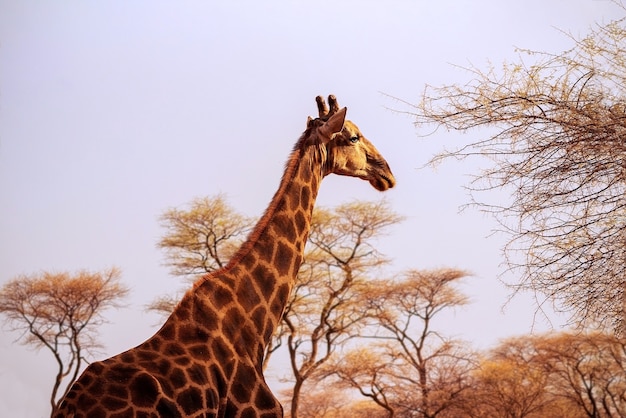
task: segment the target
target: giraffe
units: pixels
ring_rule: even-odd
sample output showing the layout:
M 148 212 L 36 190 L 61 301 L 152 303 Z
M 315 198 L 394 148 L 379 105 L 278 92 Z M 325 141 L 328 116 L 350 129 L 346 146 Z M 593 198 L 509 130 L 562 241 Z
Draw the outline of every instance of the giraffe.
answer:
M 353 123 L 345 119 L 346 107 L 340 109 L 335 96 L 329 95 L 327 104 L 321 96 L 316 97 L 319 118 L 308 118 L 306 129 L 295 145 L 288 159 L 279 187 L 269 205 L 249 236 L 224 268 L 200 277 L 183 297 L 161 328 L 150 338 L 136 347 L 108 359 L 90 364 L 64 397 L 53 417 L 240 417 L 283 417 L 282 407 L 267 385 L 262 372 L 264 351 L 280 320 L 301 263 L 310 225 L 312 212 L 321 181 L 327 175 L 332 173 L 366 179 L 376 190 L 383 191 L 395 186 L 395 179 L 386 161 Z

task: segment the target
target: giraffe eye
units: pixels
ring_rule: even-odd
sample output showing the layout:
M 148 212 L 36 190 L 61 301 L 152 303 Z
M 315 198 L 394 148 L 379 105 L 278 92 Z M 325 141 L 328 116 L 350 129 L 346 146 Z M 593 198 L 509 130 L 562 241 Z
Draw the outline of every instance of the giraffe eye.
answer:
M 358 136 L 360 135 L 355 135 L 350 138 L 350 142 L 353 143 L 354 143 L 358 142 L 360 137 Z

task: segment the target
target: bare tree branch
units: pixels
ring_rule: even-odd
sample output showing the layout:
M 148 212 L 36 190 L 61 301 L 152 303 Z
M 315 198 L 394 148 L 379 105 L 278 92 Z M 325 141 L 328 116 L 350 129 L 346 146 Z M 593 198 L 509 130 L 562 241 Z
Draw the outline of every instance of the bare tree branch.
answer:
M 469 185 L 473 203 L 494 215 L 510 239 L 504 250 L 511 269 L 521 273 L 519 281 L 510 284 L 515 291 L 529 290 L 554 302 L 556 308 L 571 313 L 572 322 L 582 327 L 591 324 L 620 332 L 624 327 L 624 311 L 626 274 L 626 20 L 620 19 L 605 25 L 597 25 L 586 38 L 578 39 L 571 37 L 574 47 L 559 54 L 521 50 L 519 62 L 504 65 L 501 70 L 491 67 L 485 71 L 472 67 L 466 69 L 474 78 L 468 83 L 438 87 L 426 86 L 421 102 L 412 110 L 418 127 L 432 125 L 458 131 L 476 131 L 481 137 L 455 149 L 442 152 L 430 161 L 435 164 L 447 158 L 485 157 L 490 163 Z M 479 198 L 479 192 L 502 188 L 511 192 L 511 202 L 493 204 Z

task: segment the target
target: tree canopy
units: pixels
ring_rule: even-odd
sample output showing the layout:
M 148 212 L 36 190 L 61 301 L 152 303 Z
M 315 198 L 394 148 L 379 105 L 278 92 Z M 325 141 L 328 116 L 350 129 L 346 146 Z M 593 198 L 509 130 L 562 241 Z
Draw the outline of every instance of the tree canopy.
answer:
M 360 296 L 364 301 L 370 321 L 368 328 L 361 333 L 369 342 L 360 341 L 360 345 L 343 358 L 338 358 L 326 368 L 326 373 L 339 379 L 340 386 L 356 388 L 362 395 L 372 400 L 387 412 L 389 417 L 400 416 L 434 417 L 452 413 L 458 407 L 456 399 L 470 386 L 469 373 L 475 362 L 475 355 L 460 341 L 445 337 L 434 324 L 442 311 L 458 308 L 468 303 L 467 297 L 456 288 L 457 283 L 466 276 L 465 272 L 454 269 L 440 269 L 431 271 L 415 270 L 407 271 L 397 278 L 389 280 L 370 282 Z
M 207 273 L 223 267 L 246 236 L 253 224 L 251 219 L 234 210 L 227 202 L 223 195 L 219 194 L 212 197 L 197 198 L 192 200 L 186 209 L 171 208 L 163 212 L 159 219 L 161 225 L 166 232 L 156 245 L 164 251 L 167 265 L 171 267 L 171 271 L 173 275 L 194 277 L 200 274 Z

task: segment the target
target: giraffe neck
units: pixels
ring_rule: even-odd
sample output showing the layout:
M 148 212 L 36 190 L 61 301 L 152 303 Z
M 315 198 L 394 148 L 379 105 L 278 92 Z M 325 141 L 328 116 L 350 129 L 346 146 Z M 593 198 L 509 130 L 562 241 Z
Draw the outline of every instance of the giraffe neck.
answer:
M 231 271 L 242 280 L 241 284 L 256 289 L 262 303 L 266 305 L 269 318 L 273 325 L 271 329 L 260 330 L 266 345 L 279 322 L 302 261 L 304 250 L 310 229 L 313 209 L 321 181 L 324 175 L 323 161 L 325 154 L 319 146 L 303 146 L 301 138 L 288 160 L 279 187 L 268 207 L 248 238 L 226 267 L 226 271 Z
M 279 187 L 263 215 L 259 220 L 246 240 L 228 263 L 225 269 L 229 270 L 239 264 L 249 262 L 262 261 L 271 266 L 284 264 L 287 259 L 294 261 L 301 261 L 304 249 L 310 228 L 310 223 L 315 202 L 321 181 L 324 176 L 324 166 L 322 162 L 325 158 L 325 152 L 318 146 L 301 146 L 302 138 L 296 145 L 289 157 Z M 277 259 L 273 251 L 281 244 L 293 251 L 282 253 L 282 259 Z M 294 271 L 290 271 L 289 277 L 294 280 L 300 264 Z
M 324 146 L 314 145 L 306 146 L 307 134 L 306 130 L 289 157 L 279 187 L 268 207 L 244 243 L 224 268 L 202 277 L 183 298 L 154 339 L 175 339 L 181 344 L 198 347 L 205 336 L 214 335 L 213 343 L 227 348 L 241 357 L 247 357 L 260 369 L 264 352 L 280 321 L 300 266 L 310 227 L 313 209 L 321 181 L 324 176 L 326 154 Z

